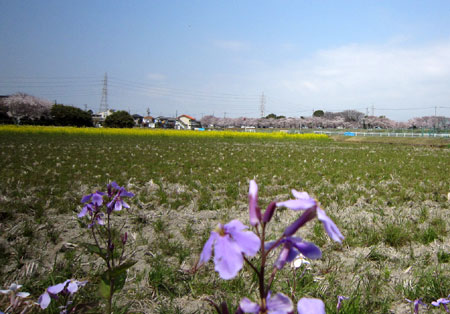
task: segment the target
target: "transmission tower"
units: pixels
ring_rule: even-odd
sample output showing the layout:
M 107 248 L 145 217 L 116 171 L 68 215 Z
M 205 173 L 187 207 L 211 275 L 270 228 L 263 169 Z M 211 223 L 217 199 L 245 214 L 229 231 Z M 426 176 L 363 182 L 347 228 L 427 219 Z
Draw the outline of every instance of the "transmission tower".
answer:
M 107 73 L 105 73 L 103 83 L 102 96 L 99 109 L 99 112 L 105 112 L 108 110 L 107 93 Z
M 264 93 L 264 91 L 261 96 L 260 104 L 260 108 L 261 118 L 265 117 L 264 116 L 265 110 L 265 105 L 266 101 Z

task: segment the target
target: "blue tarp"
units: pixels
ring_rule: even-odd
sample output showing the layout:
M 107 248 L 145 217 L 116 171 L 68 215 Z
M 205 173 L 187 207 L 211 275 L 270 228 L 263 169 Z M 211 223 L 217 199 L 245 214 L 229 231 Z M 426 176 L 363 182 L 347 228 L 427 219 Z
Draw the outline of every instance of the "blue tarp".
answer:
M 345 132 L 344 135 L 347 136 L 355 136 L 357 135 L 353 132 Z

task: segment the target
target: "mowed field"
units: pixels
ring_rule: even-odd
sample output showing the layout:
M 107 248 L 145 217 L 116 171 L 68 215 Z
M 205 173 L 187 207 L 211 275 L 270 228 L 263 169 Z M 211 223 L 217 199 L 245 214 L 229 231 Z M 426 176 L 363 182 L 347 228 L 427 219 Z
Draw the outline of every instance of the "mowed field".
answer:
M 115 181 L 137 196 L 128 200 L 131 208 L 115 215 L 129 233 L 130 248 L 134 248 L 137 264 L 130 269 L 125 287 L 117 296 L 117 307 L 132 301 L 131 311 L 137 313 L 213 313 L 205 298 L 236 306 L 242 297 L 256 298 L 256 286 L 249 271 L 241 271 L 234 280 L 220 280 L 212 261 L 195 273 L 189 271 L 195 264 L 211 230 L 219 224 L 238 218 L 248 226 L 248 181 L 255 179 L 259 187 L 259 204 L 263 209 L 273 200 L 281 201 L 291 198 L 290 189 L 306 191 L 317 199 L 345 236 L 342 245 L 329 240 L 319 221 L 312 221 L 296 234 L 322 248 L 323 258 L 313 261 L 302 277 L 289 266 L 278 273 L 272 289 L 290 296 L 294 302 L 304 296 L 322 298 L 326 304 L 328 313 L 335 313 L 337 295 L 350 296 L 340 313 L 411 313 L 411 306 L 404 300 L 422 297 L 426 303 L 450 295 L 450 146 L 437 147 L 371 143 L 346 143 L 305 137 L 199 136 L 176 136 L 172 133 L 157 132 L 148 134 L 95 132 L 39 132 L 5 128 L 0 130 L 0 285 L 3 289 L 13 282 L 19 283 L 36 299 L 49 285 L 73 278 L 89 280 L 89 284 L 78 292 L 78 301 L 99 303 L 95 284 L 103 264 L 81 247 L 80 243 L 90 241 L 89 235 L 78 223 L 77 213 L 81 210 L 81 197 L 97 190 L 105 190 L 106 184 Z M 274 238 L 300 214 L 287 209 L 276 210 L 269 229 Z M 58 308 L 50 306 L 49 313 L 59 313 Z

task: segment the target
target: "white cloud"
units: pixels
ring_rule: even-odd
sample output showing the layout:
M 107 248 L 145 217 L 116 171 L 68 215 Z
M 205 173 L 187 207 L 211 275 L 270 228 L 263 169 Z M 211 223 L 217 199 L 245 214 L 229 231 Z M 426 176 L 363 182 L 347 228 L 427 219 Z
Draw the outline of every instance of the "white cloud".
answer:
M 410 47 L 400 46 L 396 43 L 376 46 L 370 45 L 352 44 L 330 49 L 318 51 L 310 57 L 287 63 L 280 67 L 267 69 L 262 77 L 272 82 L 271 93 L 276 93 L 278 97 L 293 102 L 301 101 L 304 105 L 314 106 L 321 105 L 344 109 L 369 106 L 375 103 L 375 107 L 395 109 L 415 107 L 447 106 L 450 98 L 450 40 L 418 47 Z M 385 111 L 377 113 L 399 118 L 393 116 L 394 112 Z M 415 112 L 408 112 L 413 117 Z M 417 115 L 423 115 L 418 111 Z

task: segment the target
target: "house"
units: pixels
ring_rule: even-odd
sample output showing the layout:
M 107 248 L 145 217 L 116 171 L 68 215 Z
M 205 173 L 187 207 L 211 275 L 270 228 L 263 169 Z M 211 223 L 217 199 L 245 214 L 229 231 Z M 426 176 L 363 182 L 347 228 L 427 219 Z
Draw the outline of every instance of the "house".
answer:
M 201 128 L 201 123 L 194 118 L 188 115 L 182 115 L 177 118 L 177 128 L 182 129 L 184 129 L 193 130 L 197 128 Z
M 176 120 L 175 118 L 160 116 L 156 118 L 155 119 L 155 125 L 157 128 L 174 129 L 176 124 Z
M 142 122 L 144 127 L 155 128 L 155 119 L 151 116 L 144 116 Z
M 108 109 L 107 111 L 97 113 L 92 115 L 92 118 L 95 126 L 97 127 L 101 127 L 103 124 L 106 118 L 115 112 L 116 111 L 112 109 Z

